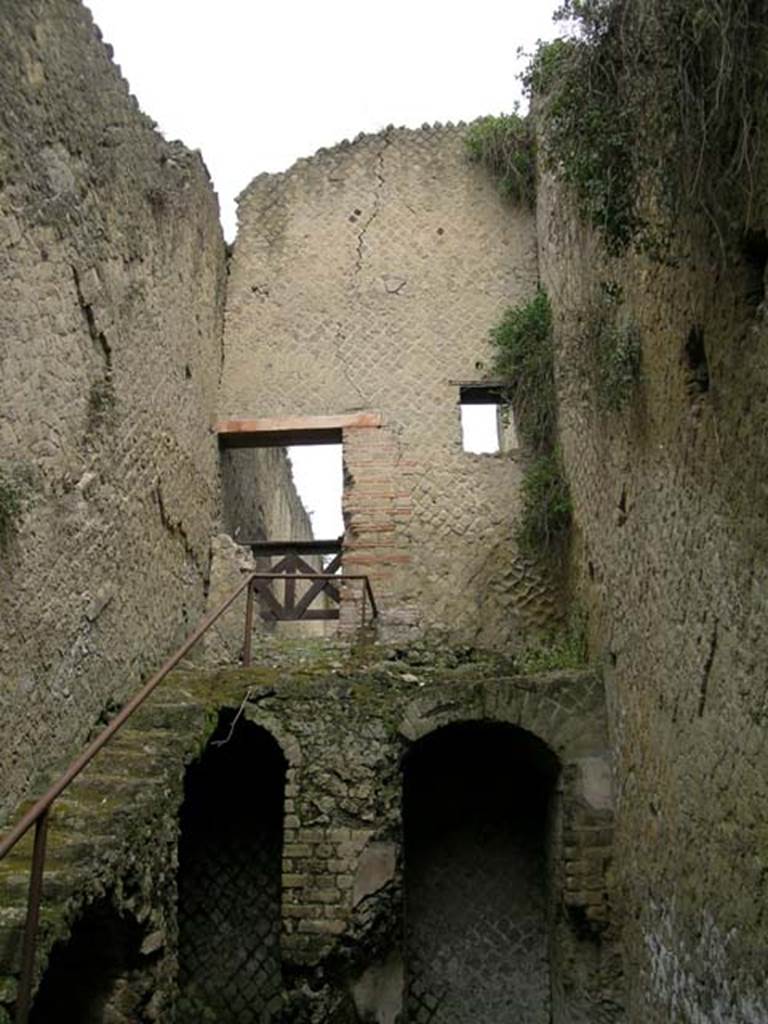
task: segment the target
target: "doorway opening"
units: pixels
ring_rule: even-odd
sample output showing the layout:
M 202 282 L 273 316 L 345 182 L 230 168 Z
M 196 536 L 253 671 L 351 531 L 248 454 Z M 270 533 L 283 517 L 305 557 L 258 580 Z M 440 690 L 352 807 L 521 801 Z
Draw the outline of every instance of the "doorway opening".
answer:
M 260 628 L 287 636 L 328 635 L 336 630 L 329 623 L 338 616 L 338 588 L 330 584 L 316 587 L 311 580 L 290 579 L 295 574 L 339 573 L 344 529 L 342 511 L 342 444 L 310 441 L 287 447 L 265 444 L 224 448 L 221 459 L 226 531 L 237 543 L 250 549 L 257 570 L 286 577 L 264 582 L 259 591 Z
M 288 448 L 273 446 L 223 448 L 221 455 L 222 489 L 226 530 L 237 543 L 245 545 L 267 541 L 300 541 L 337 539 L 343 534 L 342 498 L 342 445 L 338 444 L 294 445 Z
M 407 1020 L 446 1024 L 550 1024 L 550 989 L 547 862 L 549 809 L 559 762 L 546 745 L 528 732 L 510 725 L 482 722 L 446 726 L 419 741 L 404 761 L 404 821 Z
M 279 1017 L 282 983 L 279 951 L 281 862 L 286 761 L 276 741 L 266 730 L 240 718 L 230 709 L 220 712 L 218 725 L 201 758 L 187 769 L 179 849 L 178 907 L 180 996 L 176 1019 L 179 1024 L 198 1024 L 202 1020 L 229 1020 L 244 1024 L 264 1024 Z
M 314 538 L 328 540 L 341 537 L 344 532 L 342 508 L 343 476 L 342 444 L 294 445 L 287 449 L 295 486 L 303 505 L 309 516 Z

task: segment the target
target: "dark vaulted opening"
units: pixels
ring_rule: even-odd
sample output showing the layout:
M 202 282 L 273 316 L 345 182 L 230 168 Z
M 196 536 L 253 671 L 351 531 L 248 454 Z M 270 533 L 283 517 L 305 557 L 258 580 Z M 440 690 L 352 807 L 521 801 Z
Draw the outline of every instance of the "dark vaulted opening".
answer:
M 549 1024 L 551 1011 L 547 898 L 547 843 L 549 804 L 558 771 L 558 760 L 542 742 L 522 729 L 495 723 L 464 723 L 447 726 L 418 741 L 404 763 L 407 1021 L 415 1024 Z
M 277 742 L 263 729 L 225 710 L 203 756 L 188 769 L 182 810 L 179 861 L 179 977 L 181 993 L 176 1024 L 198 1024 L 206 1020 L 246 1024 L 276 1020 L 281 1003 L 281 976 L 279 952 L 282 821 L 286 764 Z

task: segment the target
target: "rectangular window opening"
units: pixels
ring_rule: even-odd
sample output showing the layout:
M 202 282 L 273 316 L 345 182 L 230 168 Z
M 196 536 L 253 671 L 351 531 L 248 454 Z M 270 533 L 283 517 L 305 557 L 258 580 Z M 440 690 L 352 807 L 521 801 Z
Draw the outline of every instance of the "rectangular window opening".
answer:
M 459 387 L 459 403 L 461 423 L 462 445 L 464 451 L 475 454 L 494 454 L 515 450 L 518 446 L 513 416 L 510 404 L 503 400 L 499 385 L 476 384 L 466 384 Z

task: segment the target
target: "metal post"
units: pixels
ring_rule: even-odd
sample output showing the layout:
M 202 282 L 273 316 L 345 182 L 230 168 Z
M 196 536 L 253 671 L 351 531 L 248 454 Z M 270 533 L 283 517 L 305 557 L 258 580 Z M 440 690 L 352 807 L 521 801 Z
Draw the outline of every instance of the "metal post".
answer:
M 247 587 L 246 596 L 245 631 L 243 649 L 243 667 L 251 667 L 251 649 L 253 626 L 254 605 L 253 582 L 251 581 Z
M 45 810 L 36 822 L 28 896 L 28 906 L 23 941 L 20 979 L 16 1005 L 16 1024 L 27 1024 L 30 1011 L 37 935 L 44 869 L 49 811 Z

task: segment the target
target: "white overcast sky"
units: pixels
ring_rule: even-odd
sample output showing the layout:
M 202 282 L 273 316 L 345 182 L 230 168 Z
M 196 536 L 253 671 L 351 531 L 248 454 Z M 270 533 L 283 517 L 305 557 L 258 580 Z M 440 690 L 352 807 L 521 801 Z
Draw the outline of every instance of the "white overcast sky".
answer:
M 283 170 L 296 159 L 362 132 L 375 132 L 391 124 L 417 127 L 425 122 L 471 120 L 483 114 L 509 112 L 520 95 L 516 51 L 554 34 L 551 17 L 558 3 L 547 0 L 378 0 L 217 0 L 86 0 L 143 110 L 156 121 L 165 136 L 201 150 L 218 191 L 227 238 L 234 236 L 234 198 L 257 173 Z
M 283 170 L 300 157 L 363 132 L 376 132 L 390 124 L 417 127 L 426 122 L 468 121 L 482 115 L 509 112 L 520 98 L 518 47 L 530 51 L 537 39 L 555 36 L 551 17 L 560 0 L 385 0 L 269 0 L 85 0 L 140 104 L 168 139 L 181 139 L 187 146 L 201 150 L 219 196 L 225 234 L 230 241 L 235 235 L 235 197 L 257 173 Z M 305 478 L 317 462 L 311 448 L 292 453 L 297 483 L 315 517 L 315 536 L 330 537 L 340 534 L 340 467 L 335 492 L 306 496 Z

